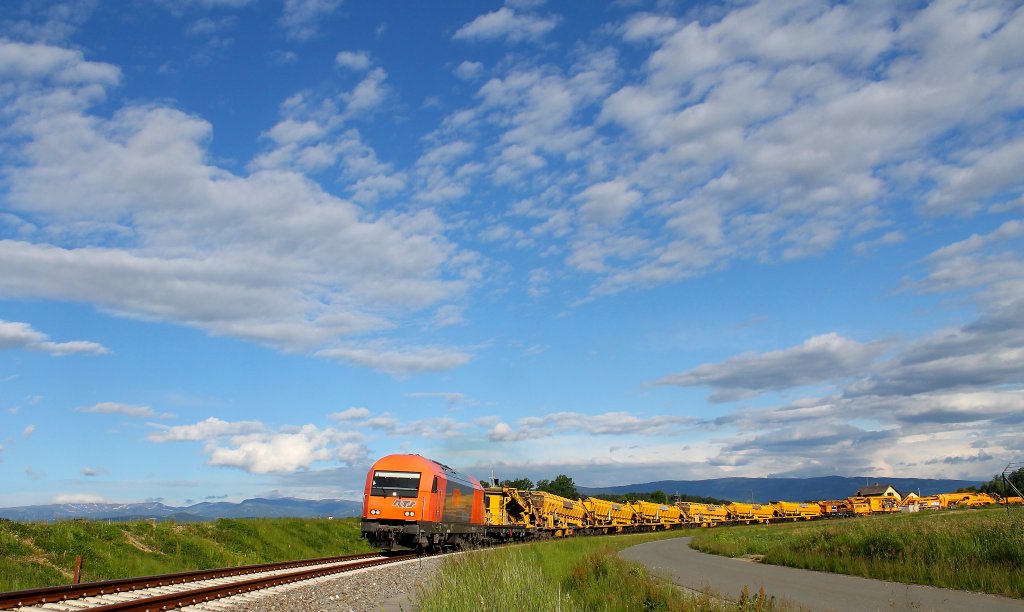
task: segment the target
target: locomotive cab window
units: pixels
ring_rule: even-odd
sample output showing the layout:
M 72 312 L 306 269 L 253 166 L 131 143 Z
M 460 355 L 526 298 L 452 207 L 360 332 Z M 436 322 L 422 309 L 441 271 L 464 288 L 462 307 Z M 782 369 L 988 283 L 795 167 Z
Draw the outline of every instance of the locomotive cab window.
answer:
M 383 471 L 378 470 L 374 472 L 371 488 L 371 495 L 375 496 L 398 497 L 417 497 L 418 493 L 421 474 L 413 472 L 405 472 Z

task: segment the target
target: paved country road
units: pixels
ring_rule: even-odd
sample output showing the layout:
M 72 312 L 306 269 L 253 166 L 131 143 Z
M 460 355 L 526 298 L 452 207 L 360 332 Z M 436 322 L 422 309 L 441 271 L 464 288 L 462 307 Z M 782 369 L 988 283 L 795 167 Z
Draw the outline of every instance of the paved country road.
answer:
M 648 543 L 628 548 L 619 553 L 621 557 L 644 564 L 651 569 L 670 576 L 676 584 L 697 590 L 709 587 L 729 599 L 737 600 L 744 586 L 754 595 L 763 584 L 766 594 L 775 596 L 777 601 L 789 603 L 792 608 L 811 611 L 864 612 L 887 610 L 1001 612 L 1024 612 L 1024 600 L 924 586 L 910 585 L 764 564 L 703 553 L 689 548 L 690 537 L 684 537 Z

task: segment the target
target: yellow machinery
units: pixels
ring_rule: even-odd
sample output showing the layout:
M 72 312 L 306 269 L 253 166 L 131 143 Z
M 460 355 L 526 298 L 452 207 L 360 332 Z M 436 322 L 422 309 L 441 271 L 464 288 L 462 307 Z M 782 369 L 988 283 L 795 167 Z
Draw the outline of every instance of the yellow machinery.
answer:
M 940 494 L 939 497 L 944 499 L 944 507 L 976 507 L 992 505 L 998 502 L 986 493 L 955 493 L 953 494 Z
M 730 514 L 727 507 L 722 505 L 685 502 L 677 502 L 676 506 L 681 510 L 683 521 L 689 523 L 706 527 L 713 527 L 720 523 L 727 522 L 730 518 Z
M 518 489 L 506 487 L 490 487 L 485 489 L 486 511 L 486 521 L 488 525 L 499 526 L 512 526 L 530 528 L 535 526 L 535 518 L 530 500 L 526 496 L 526 492 L 521 493 Z
M 872 511 L 871 506 L 870 498 L 866 497 L 849 497 L 847 499 L 850 505 L 853 516 L 859 516 L 870 515 Z
M 682 515 L 680 509 L 673 505 L 667 505 L 654 503 L 641 500 L 638 500 L 632 503 L 633 508 L 637 516 L 638 522 L 645 525 L 650 525 L 656 528 L 661 525 L 667 529 L 682 523 Z
M 747 523 L 751 523 L 755 522 L 762 523 L 767 522 L 775 517 L 776 511 L 772 505 L 768 504 L 754 504 L 738 502 L 732 502 L 727 507 L 734 520 Z
M 582 502 L 590 516 L 592 526 L 608 530 L 621 531 L 623 527 L 634 525 L 635 509 L 629 504 L 622 504 L 596 498 L 590 497 Z
M 900 500 L 893 497 L 877 496 L 870 496 L 865 498 L 869 504 L 871 513 L 890 513 L 899 512 L 900 504 Z
M 928 496 L 920 497 L 915 500 L 920 510 L 931 509 L 940 509 L 944 508 L 943 503 L 939 495 Z
M 572 534 L 574 529 L 584 527 L 587 511 L 582 502 L 541 491 L 530 491 L 523 494 L 528 497 L 532 505 L 537 527 L 550 532 L 555 537 Z

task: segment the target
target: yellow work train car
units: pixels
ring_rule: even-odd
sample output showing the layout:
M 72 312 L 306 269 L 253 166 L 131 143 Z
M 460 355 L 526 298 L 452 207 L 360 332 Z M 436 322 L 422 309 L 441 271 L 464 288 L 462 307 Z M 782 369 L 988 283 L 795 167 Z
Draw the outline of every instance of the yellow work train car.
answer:
M 703 527 L 712 527 L 729 521 L 731 516 L 727 507 L 723 505 L 686 502 L 677 502 L 676 505 L 681 511 L 683 522 L 696 525 Z
M 682 515 L 679 508 L 673 505 L 660 504 L 639 500 L 632 503 L 633 508 L 636 514 L 640 524 L 649 525 L 655 528 L 659 527 L 663 527 L 667 529 L 682 524 Z
M 531 491 L 523 493 L 531 502 L 536 522 L 538 528 L 547 531 L 553 536 L 558 537 L 572 534 L 575 530 L 585 526 L 587 511 L 582 502 L 578 500 L 572 500 L 553 494 L 541 491 Z
M 590 523 L 593 527 L 607 531 L 620 531 L 624 528 L 634 524 L 636 513 L 632 505 L 613 502 L 592 497 L 590 497 L 582 502 L 589 515 Z
M 739 522 L 750 523 L 762 523 L 769 522 L 776 517 L 776 510 L 771 504 L 756 504 L 737 502 L 732 502 L 727 507 L 733 519 Z

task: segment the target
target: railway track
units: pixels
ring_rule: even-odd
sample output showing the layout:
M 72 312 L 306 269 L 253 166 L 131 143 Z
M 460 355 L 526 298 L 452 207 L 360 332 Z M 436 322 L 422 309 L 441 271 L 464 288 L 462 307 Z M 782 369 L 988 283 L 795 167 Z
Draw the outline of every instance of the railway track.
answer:
M 199 571 L 25 590 L 0 594 L 0 610 L 15 610 L 21 612 L 52 612 L 86 610 L 90 612 L 154 612 L 201 604 L 214 600 L 310 579 L 415 558 L 415 554 L 386 557 L 376 553 L 367 554 Z

